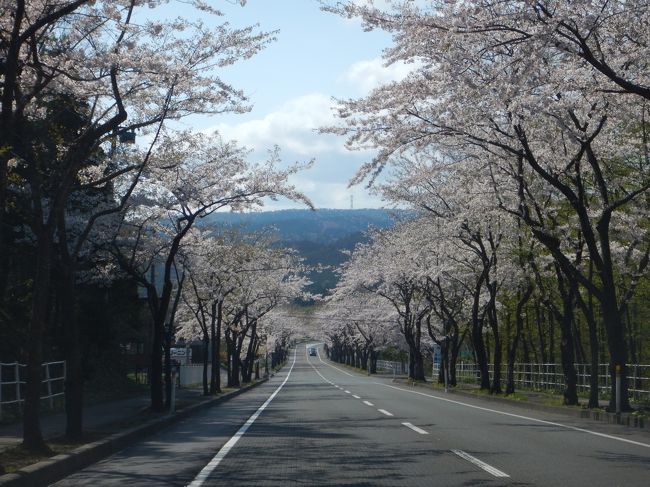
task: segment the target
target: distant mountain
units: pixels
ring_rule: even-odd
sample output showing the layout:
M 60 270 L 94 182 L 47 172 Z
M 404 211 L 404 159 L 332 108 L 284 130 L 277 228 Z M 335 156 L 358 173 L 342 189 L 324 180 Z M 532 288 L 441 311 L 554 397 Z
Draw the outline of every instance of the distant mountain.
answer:
M 275 228 L 278 244 L 293 248 L 304 258 L 307 265 L 314 266 L 325 266 L 329 268 L 319 272 L 312 272 L 309 277 L 313 282 L 309 290 L 314 293 L 323 294 L 337 285 L 338 277 L 334 270 L 349 258 L 344 252 L 351 250 L 359 243 L 367 240 L 367 232 L 369 228 L 387 228 L 393 225 L 397 219 L 403 219 L 408 215 L 404 212 L 397 212 L 393 210 L 373 209 L 341 210 L 333 209 L 313 210 L 287 210 L 241 214 L 233 213 L 216 213 L 209 216 L 203 224 L 217 227 L 230 226 L 239 227 L 244 231 L 256 231 L 268 228 Z
M 275 226 L 278 239 L 283 242 L 308 241 L 323 243 L 331 243 L 345 238 L 352 234 L 365 232 L 370 227 L 386 228 L 393 224 L 393 217 L 396 213 L 392 210 L 374 209 L 341 210 L 336 209 L 320 209 L 315 211 L 307 210 L 286 210 L 250 213 L 215 213 L 206 218 L 208 224 L 218 226 L 222 225 L 241 226 L 244 230 L 253 231 Z

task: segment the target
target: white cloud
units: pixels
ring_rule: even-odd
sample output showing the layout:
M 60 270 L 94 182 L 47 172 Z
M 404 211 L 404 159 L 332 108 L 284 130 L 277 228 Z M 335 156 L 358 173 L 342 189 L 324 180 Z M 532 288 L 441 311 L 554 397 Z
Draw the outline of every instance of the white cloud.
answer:
M 356 186 L 349 188 L 345 182 L 324 182 L 308 177 L 308 175 L 300 175 L 302 176 L 292 178 L 292 182 L 304 192 L 312 201 L 316 208 L 328 208 L 345 209 L 350 208 L 352 202 L 350 197 L 353 196 L 353 208 L 375 208 L 385 206 L 380 197 L 369 193 L 365 187 L 361 186 Z M 286 200 L 281 198 L 277 201 L 267 201 L 265 204 L 265 209 L 272 210 L 294 208 L 304 208 L 304 205 Z
M 266 115 L 262 118 L 247 121 L 232 125 L 222 124 L 212 128 L 217 130 L 227 139 L 237 140 L 241 145 L 257 150 L 265 150 L 277 144 L 284 151 L 288 151 L 303 156 L 310 157 L 327 152 L 337 151 L 344 152 L 343 139 L 334 136 L 317 134 L 317 128 L 334 124 L 335 120 L 331 109 L 333 102 L 328 96 L 318 93 L 314 93 L 292 99 L 280 106 L 277 110 Z
M 375 88 L 383 84 L 404 79 L 414 68 L 414 64 L 407 64 L 399 62 L 386 66 L 381 58 L 376 58 L 369 60 L 363 60 L 355 63 L 342 75 L 341 80 L 354 85 L 361 93 L 366 94 Z

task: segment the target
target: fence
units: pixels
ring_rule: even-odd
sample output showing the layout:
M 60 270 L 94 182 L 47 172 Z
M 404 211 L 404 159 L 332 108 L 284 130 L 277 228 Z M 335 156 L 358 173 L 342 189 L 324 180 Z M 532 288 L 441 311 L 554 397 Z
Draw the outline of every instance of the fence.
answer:
M 408 374 L 408 368 L 407 364 L 400 362 L 380 360 L 377 360 L 377 371 L 388 372 L 395 374 Z
M 21 372 L 27 365 L 15 363 L 0 363 L 0 419 L 2 419 L 2 410 L 5 405 L 15 405 L 20 410 L 24 401 L 24 395 L 22 389 L 26 382 L 23 378 L 25 374 Z M 64 395 L 64 391 L 66 374 L 66 365 L 65 361 L 58 361 L 41 364 L 44 369 L 42 376 L 42 381 L 41 400 L 48 400 L 49 408 L 54 409 L 54 398 Z
M 545 364 L 523 363 L 515 363 L 514 368 L 514 378 L 515 386 L 521 389 L 561 391 L 565 385 L 564 377 L 561 364 L 551 363 Z M 650 401 L 650 365 L 628 364 L 628 386 L 629 396 L 636 401 Z M 480 372 L 476 364 L 459 362 L 456 367 L 456 377 L 458 382 L 471 383 L 476 383 L 480 377 Z M 588 393 L 590 388 L 590 372 L 591 368 L 589 364 L 574 364 L 577 374 L 577 383 L 578 392 Z M 600 364 L 598 368 L 599 391 L 604 396 L 608 396 L 611 389 L 611 377 L 609 372 L 610 368 L 608 364 Z M 506 365 L 503 365 L 501 372 L 504 380 L 506 379 Z M 438 373 L 439 364 L 434 364 L 433 371 L 435 377 Z M 489 363 L 489 372 L 492 377 L 494 370 L 494 365 Z

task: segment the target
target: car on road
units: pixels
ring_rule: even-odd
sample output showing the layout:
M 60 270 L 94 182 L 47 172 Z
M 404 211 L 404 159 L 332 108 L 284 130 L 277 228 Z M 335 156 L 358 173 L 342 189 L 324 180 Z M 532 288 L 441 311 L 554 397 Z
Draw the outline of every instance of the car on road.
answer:
M 309 355 L 312 356 L 316 356 L 317 354 L 316 348 L 315 347 L 311 347 L 310 349 L 309 347 Z

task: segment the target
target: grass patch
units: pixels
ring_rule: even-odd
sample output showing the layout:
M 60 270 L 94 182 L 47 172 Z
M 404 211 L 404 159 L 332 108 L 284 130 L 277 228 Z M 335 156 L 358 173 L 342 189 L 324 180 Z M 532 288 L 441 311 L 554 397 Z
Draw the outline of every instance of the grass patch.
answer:
M 547 405 L 554 406 L 565 406 L 564 404 L 564 400 L 563 396 L 545 395 L 545 396 L 542 402 Z
M 99 439 L 104 435 L 97 433 L 89 433 L 81 440 L 71 441 L 64 438 L 58 438 L 47 441 L 46 444 L 50 451 L 50 453 L 45 452 L 39 453 L 30 452 L 21 445 L 0 451 L 0 464 L 4 469 L 5 474 L 13 473 L 22 468 L 47 459 L 57 455 L 67 453 L 81 446 Z
M 503 397 L 510 400 L 521 401 L 526 401 L 528 400 L 528 396 L 524 394 L 517 392 L 516 392 L 509 394 L 505 394 Z

